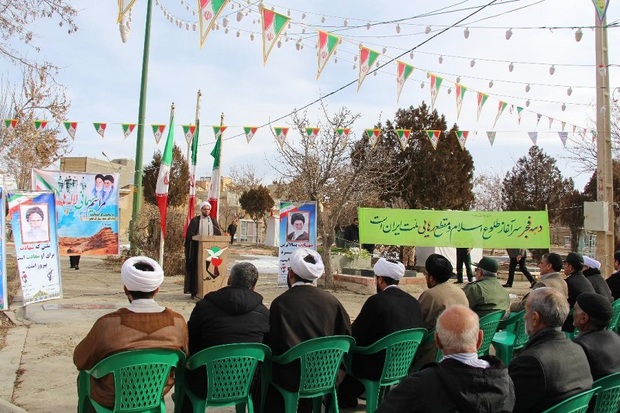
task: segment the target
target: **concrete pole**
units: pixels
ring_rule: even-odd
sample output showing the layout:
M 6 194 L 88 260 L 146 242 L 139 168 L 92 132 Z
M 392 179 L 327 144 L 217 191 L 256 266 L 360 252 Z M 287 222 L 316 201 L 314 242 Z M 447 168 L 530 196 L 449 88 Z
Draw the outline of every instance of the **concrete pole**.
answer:
M 596 78 L 596 97 L 597 103 L 596 107 L 597 141 L 597 201 L 605 202 L 609 218 L 607 231 L 597 231 L 597 258 L 601 263 L 601 273 L 605 276 L 614 272 L 613 264 L 614 242 L 613 173 L 612 166 L 610 120 L 611 111 L 610 104 L 609 74 L 608 65 L 608 48 L 606 24 L 606 19 L 600 22 L 598 15 L 595 11 Z

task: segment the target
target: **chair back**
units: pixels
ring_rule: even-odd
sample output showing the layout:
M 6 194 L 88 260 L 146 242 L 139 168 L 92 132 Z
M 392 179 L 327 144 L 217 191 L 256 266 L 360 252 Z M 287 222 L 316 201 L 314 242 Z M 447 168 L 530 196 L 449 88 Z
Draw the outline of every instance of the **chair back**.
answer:
M 355 344 L 355 340 L 349 336 L 327 336 L 308 340 L 300 343 L 290 349 L 285 353 L 279 356 L 272 357 L 272 361 L 279 364 L 288 364 L 298 359 L 300 363 L 300 374 L 299 397 L 307 398 L 315 397 L 325 393 L 334 388 L 337 374 L 344 357 Z
M 588 409 L 589 403 L 593 396 L 599 388 L 593 388 L 593 389 L 580 393 L 569 398 L 544 411 L 543 413 L 585 413 Z
M 507 319 L 501 321 L 498 328 L 507 330 L 513 333 L 515 338 L 514 342 L 513 349 L 520 349 L 526 344 L 529 339 L 529 337 L 526 331 L 526 325 L 524 316 L 525 314 L 525 309 L 520 311 L 511 313 Z
M 595 396 L 595 403 L 593 413 L 616 413 L 620 411 L 620 372 L 618 372 L 601 378 L 595 381 L 592 387 L 600 387 Z
M 483 339 L 480 347 L 478 350 L 478 355 L 480 356 L 488 354 L 489 350 L 493 337 L 497 330 L 499 324 L 504 314 L 504 311 L 500 310 L 488 314 L 480 318 L 479 322 L 480 326 L 480 330 L 483 331 Z
M 252 381 L 259 362 L 263 362 L 271 356 L 271 351 L 269 347 L 260 343 L 234 343 L 211 347 L 194 354 L 188 361 L 188 369 L 193 370 L 202 366 L 206 367 L 207 381 L 206 406 L 224 406 L 247 402 Z
M 182 351 L 169 349 L 140 349 L 116 353 L 102 360 L 90 370 L 81 372 L 84 373 L 78 393 L 81 400 L 83 397 L 90 398 L 90 383 L 89 376 L 99 379 L 109 374 L 113 374 L 115 390 L 115 402 L 113 411 L 119 413 L 128 412 L 159 412 L 163 402 L 163 392 L 172 368 L 182 367 L 185 361 L 185 355 Z M 79 394 L 85 390 L 86 394 Z
M 612 319 L 611 319 L 609 324 L 608 329 L 615 332 L 620 333 L 620 299 L 617 299 L 612 303 L 613 313 Z

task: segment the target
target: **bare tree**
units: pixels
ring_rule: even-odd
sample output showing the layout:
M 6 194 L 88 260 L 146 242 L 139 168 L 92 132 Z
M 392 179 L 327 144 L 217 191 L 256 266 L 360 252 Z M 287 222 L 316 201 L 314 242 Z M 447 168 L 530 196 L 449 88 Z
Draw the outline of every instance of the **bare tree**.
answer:
M 62 123 L 66 117 L 69 107 L 64 88 L 53 82 L 47 70 L 43 68 L 26 68 L 23 72 L 23 83 L 21 88 L 6 86 L 1 93 L 9 97 L 0 108 L 0 114 L 3 118 L 16 119 L 17 123 L 14 129 L 0 128 L 0 163 L 6 168 L 4 172 L 14 180 L 20 189 L 29 188 L 31 168 L 46 168 L 69 151 L 70 141 L 67 135 L 63 135 Z M 51 120 L 45 128 L 35 129 L 36 120 Z
M 257 173 L 253 165 L 238 165 L 231 167 L 230 175 L 232 183 L 227 187 L 231 191 L 240 194 L 251 189 L 254 189 L 263 183 L 263 177 L 257 174 Z
M 502 201 L 502 187 L 503 189 L 502 179 L 497 173 L 490 173 L 488 174 L 480 174 L 474 178 L 473 183 L 474 202 L 473 207 L 474 210 L 490 211 L 501 211 L 503 206 Z

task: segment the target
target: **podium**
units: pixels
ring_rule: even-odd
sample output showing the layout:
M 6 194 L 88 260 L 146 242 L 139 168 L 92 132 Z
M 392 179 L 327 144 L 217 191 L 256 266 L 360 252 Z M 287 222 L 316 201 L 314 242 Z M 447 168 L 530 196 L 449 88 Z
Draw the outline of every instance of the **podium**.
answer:
M 198 278 L 197 283 L 197 296 L 202 297 L 208 293 L 219 289 L 227 285 L 228 277 L 227 267 L 228 261 L 228 251 L 230 236 L 203 236 L 197 235 L 192 237 L 193 240 L 198 242 L 198 254 L 196 274 Z

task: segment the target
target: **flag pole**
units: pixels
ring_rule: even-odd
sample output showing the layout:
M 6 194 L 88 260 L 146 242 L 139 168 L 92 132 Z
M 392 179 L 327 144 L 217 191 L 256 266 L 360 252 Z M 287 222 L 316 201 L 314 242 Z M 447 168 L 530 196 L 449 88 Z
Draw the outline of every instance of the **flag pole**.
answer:
M 164 236 L 163 227 L 165 224 L 164 222 L 163 225 L 160 225 L 160 234 L 159 257 L 159 263 L 162 268 L 163 268 L 164 262 L 163 264 L 164 250 L 165 240 Z M 174 116 L 175 107 L 174 102 L 171 104 L 170 119 L 172 120 Z M 172 122 L 170 122 L 169 127 L 173 127 Z M 162 163 L 163 161 L 163 154 L 162 156 Z M 162 167 L 160 163 L 160 168 Z M 160 220 L 161 218 L 161 213 L 160 215 Z M 166 197 L 166 201 L 167 203 L 167 199 Z M 167 209 L 167 204 L 166 207 Z
M 201 90 L 198 90 L 197 94 L 197 98 L 195 118 L 195 130 L 191 141 L 188 145 L 187 159 L 189 168 L 189 184 L 188 205 L 185 223 L 184 222 L 183 237 L 185 237 L 189 223 L 194 216 L 195 202 L 195 178 L 196 164 L 195 159 L 197 155 L 192 152 L 197 151 L 200 123 L 199 119 L 200 115 L 201 96 L 202 96 Z
M 219 223 L 219 213 L 220 201 L 221 185 L 218 184 L 217 189 L 218 190 L 217 195 L 218 203 L 217 201 L 216 212 L 216 219 Z M 221 172 L 222 168 L 221 167 L 221 157 L 223 145 L 223 138 L 224 137 L 220 136 L 220 181 L 221 179 Z M 224 126 L 224 114 L 222 111 L 221 115 L 220 124 L 220 128 Z M 220 131 L 221 135 L 223 135 L 222 131 L 221 133 Z

